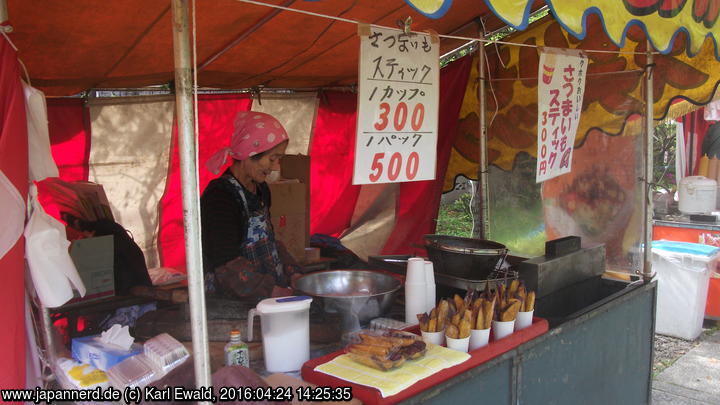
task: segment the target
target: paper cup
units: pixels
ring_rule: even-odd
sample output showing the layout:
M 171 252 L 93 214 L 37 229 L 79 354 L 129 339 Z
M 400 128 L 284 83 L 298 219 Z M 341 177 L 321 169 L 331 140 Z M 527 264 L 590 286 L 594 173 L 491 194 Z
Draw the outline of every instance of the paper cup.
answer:
M 516 331 L 524 329 L 530 326 L 532 322 L 534 310 L 532 311 L 522 312 L 518 312 L 514 327 L 515 332 Z
M 447 348 L 463 352 L 468 352 L 470 337 L 465 338 L 461 339 L 457 339 L 446 337 L 446 344 Z
M 426 343 L 430 343 L 442 346 L 445 344 L 445 331 L 435 332 L 427 332 L 421 331 L 422 338 Z
M 490 328 L 480 330 L 472 329 L 471 332 L 469 344 L 469 349 L 474 350 L 485 346 L 489 343 Z
M 492 321 L 492 328 L 493 332 L 494 340 L 499 340 L 508 336 L 513 333 L 514 328 L 515 320 L 511 321 L 502 322 L 498 321 Z
M 405 283 L 405 322 L 409 324 L 418 324 L 417 314 L 422 314 L 426 312 L 426 287 L 424 283 Z
M 413 257 L 408 259 L 406 271 L 406 277 L 405 284 L 425 284 L 425 259 L 417 257 Z
M 434 267 L 432 261 L 425 261 L 425 267 L 424 265 L 425 273 L 426 295 L 426 305 L 428 314 L 435 307 L 436 303 L 436 286 L 434 274 Z

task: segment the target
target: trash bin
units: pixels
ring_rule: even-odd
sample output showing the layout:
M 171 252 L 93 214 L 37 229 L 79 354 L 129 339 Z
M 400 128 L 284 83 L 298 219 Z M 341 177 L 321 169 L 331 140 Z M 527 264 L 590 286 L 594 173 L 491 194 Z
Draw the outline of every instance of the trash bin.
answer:
M 653 269 L 657 275 L 658 285 L 655 333 L 693 340 L 701 334 L 710 274 L 720 253 L 720 248 L 694 243 L 667 241 L 652 241 L 652 261 Z

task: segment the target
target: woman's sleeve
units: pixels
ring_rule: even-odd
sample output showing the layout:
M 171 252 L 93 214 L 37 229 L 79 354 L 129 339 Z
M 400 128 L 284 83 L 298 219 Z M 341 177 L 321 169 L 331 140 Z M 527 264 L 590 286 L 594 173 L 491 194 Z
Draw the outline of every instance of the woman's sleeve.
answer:
M 242 223 L 245 219 L 232 195 L 226 190 L 217 187 L 209 188 L 201 197 L 201 215 L 203 250 L 203 254 L 210 268 L 205 271 L 211 271 L 220 266 L 241 255 L 241 245 L 245 239 L 244 235 L 241 235 Z

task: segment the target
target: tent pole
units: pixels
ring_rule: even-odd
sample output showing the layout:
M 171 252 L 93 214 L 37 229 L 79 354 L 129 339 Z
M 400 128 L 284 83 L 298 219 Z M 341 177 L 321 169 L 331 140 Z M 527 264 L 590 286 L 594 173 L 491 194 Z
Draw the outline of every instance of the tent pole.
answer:
M 204 283 L 202 263 L 201 233 L 199 217 L 199 203 L 196 140 L 192 94 L 192 64 L 189 37 L 189 23 L 188 0 L 172 0 L 174 61 L 175 67 L 175 86 L 181 177 L 187 272 L 189 291 L 189 301 L 196 388 L 211 386 L 211 375 L 208 346 L 208 338 L 204 291 Z
M 489 193 L 488 170 L 487 137 L 486 114 L 486 52 L 484 42 L 478 42 L 478 66 L 479 80 L 478 87 L 479 109 L 479 174 L 478 172 L 479 183 L 477 200 L 479 205 L 478 210 L 478 224 L 475 228 L 481 239 L 489 239 Z M 485 34 L 484 29 L 481 25 L 479 34 L 480 38 L 485 39 Z
M 646 40 L 647 52 L 647 59 L 645 73 L 645 100 L 646 104 L 645 119 L 646 127 L 644 133 L 643 145 L 645 160 L 643 180 L 643 186 L 645 191 L 643 244 L 643 280 L 649 282 L 652 278 L 651 250 L 652 232 L 652 189 L 651 185 L 653 181 L 653 134 L 654 130 L 653 121 L 654 115 L 653 106 L 654 102 L 653 87 L 653 60 L 652 47 L 650 42 Z

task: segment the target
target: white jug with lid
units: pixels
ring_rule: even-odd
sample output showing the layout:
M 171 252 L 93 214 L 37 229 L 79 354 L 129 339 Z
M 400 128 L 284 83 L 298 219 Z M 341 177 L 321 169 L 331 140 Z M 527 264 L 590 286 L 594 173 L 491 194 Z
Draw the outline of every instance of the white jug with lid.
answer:
M 291 297 L 268 298 L 259 302 L 256 307 L 248 312 L 248 340 L 253 341 L 253 333 L 254 317 L 258 314 L 261 318 L 261 325 L 265 366 L 267 372 L 286 372 L 300 370 L 303 364 L 309 360 L 309 308 L 313 298 L 306 296 L 289 296 Z

